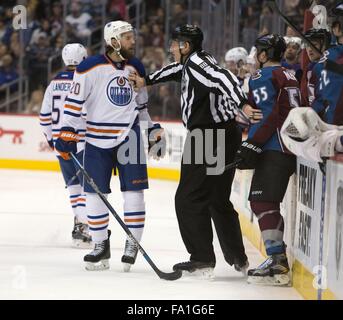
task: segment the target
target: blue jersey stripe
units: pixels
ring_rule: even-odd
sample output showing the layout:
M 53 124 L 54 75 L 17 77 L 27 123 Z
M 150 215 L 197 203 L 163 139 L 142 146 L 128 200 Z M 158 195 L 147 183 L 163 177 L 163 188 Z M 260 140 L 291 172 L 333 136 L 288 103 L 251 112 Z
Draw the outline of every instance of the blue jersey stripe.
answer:
M 77 194 L 75 195 L 71 195 L 68 197 L 72 198 L 76 198 L 80 196 L 81 196 L 81 194 Z
M 98 136 L 86 133 L 86 135 L 85 136 L 89 138 L 102 139 L 117 139 L 117 136 Z
M 144 224 L 141 224 L 137 225 L 127 225 L 128 228 L 143 228 L 144 226 Z
M 66 101 L 78 104 L 80 104 L 80 105 L 85 103 L 85 100 L 78 100 L 70 98 L 67 97 L 65 100 Z
M 128 127 L 129 125 L 129 123 L 101 123 L 88 121 L 85 123 L 96 126 L 100 126 L 117 127 Z
M 41 126 L 49 126 L 52 124 L 50 123 L 40 123 Z
M 69 115 L 75 117 L 80 117 L 80 114 L 76 114 L 68 111 L 64 111 L 64 114 Z
M 52 114 L 50 113 L 40 113 L 40 116 L 49 116 Z
M 107 214 L 99 215 L 101 216 L 91 216 L 87 215 L 87 218 L 92 219 L 101 219 L 109 216 L 108 212 Z
M 136 216 L 141 215 L 145 215 L 145 211 L 140 211 L 142 212 L 128 212 L 130 213 L 125 212 L 124 215 L 125 216 L 134 216 L 138 215 Z

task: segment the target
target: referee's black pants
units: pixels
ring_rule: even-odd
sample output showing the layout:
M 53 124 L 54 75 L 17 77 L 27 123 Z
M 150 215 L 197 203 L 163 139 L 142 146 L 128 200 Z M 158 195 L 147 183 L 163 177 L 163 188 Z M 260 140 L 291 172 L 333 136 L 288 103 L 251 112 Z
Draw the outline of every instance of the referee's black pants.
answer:
M 244 263 L 247 259 L 244 248 L 238 215 L 229 199 L 230 199 L 231 188 L 234 176 L 235 169 L 229 170 L 219 175 L 208 175 L 206 170 L 208 166 L 206 163 L 200 164 L 196 164 L 194 160 L 195 144 L 189 132 L 185 143 L 181 168 L 181 176 L 178 188 L 175 197 L 175 205 L 177 217 L 182 238 L 187 250 L 190 254 L 190 260 L 205 262 L 216 262 L 212 243 L 213 241 L 213 234 L 211 220 L 213 220 L 222 251 L 227 262 L 231 265 L 234 263 Z M 216 138 L 218 129 L 225 129 L 225 165 L 232 162 L 241 142 L 241 131 L 235 122 L 230 122 L 214 128 L 213 141 L 214 150 L 224 147 L 219 145 Z M 191 152 L 192 156 L 192 160 L 190 164 L 185 164 L 185 152 Z M 209 150 L 208 145 L 207 148 L 203 139 L 204 150 Z

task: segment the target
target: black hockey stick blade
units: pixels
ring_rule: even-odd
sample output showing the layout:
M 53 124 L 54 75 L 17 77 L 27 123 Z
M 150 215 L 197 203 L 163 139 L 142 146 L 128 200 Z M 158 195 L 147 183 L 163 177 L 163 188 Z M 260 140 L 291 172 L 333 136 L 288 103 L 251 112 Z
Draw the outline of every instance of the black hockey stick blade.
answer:
M 126 233 L 130 239 L 137 245 L 138 249 L 142 254 L 145 259 L 160 278 L 166 280 L 176 280 L 182 276 L 182 272 L 176 271 L 169 273 L 162 272 L 155 264 L 148 255 L 138 241 L 134 237 L 131 232 L 115 210 L 111 205 L 105 196 L 100 190 L 96 184 L 81 164 L 73 153 L 69 153 L 73 162 L 75 166 L 77 166 L 83 175 L 87 182 L 93 189 L 100 198 L 111 213 Z
M 322 53 L 311 41 L 307 39 L 304 35 L 296 26 L 292 21 L 282 13 L 275 0 L 273 1 L 267 1 L 267 4 L 271 10 L 277 12 L 284 22 L 296 32 L 302 40 L 306 43 L 315 51 L 321 55 L 322 55 Z M 324 67 L 328 70 L 335 73 L 342 75 L 343 75 L 343 65 L 337 63 L 331 60 L 327 60 Z
M 175 271 L 170 273 L 167 273 L 160 271 L 158 274 L 160 278 L 166 280 L 171 281 L 176 280 L 182 277 L 182 271 L 178 270 Z

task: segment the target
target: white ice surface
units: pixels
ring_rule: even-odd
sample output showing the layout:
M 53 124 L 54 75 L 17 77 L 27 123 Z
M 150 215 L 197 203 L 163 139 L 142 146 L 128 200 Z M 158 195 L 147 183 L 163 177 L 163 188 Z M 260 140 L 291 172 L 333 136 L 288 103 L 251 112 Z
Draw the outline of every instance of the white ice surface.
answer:
M 120 260 L 123 250 L 125 234 L 116 221 L 111 219 L 110 227 L 112 231 L 110 270 L 99 272 L 89 272 L 84 269 L 83 257 L 89 250 L 71 248 L 71 232 L 73 225 L 73 218 L 69 204 L 69 199 L 60 173 L 32 171 L 0 170 L 0 299 L 114 299 L 118 300 L 145 299 L 151 300 L 168 299 L 190 299 L 201 300 L 224 299 L 301 299 L 300 295 L 292 288 L 267 287 L 248 285 L 242 275 L 238 273 L 224 261 L 216 237 L 214 243 L 217 259 L 217 265 L 215 269 L 215 279 L 211 281 L 187 277 L 171 282 L 159 279 L 141 255 L 136 262 L 130 273 L 123 273 Z M 174 263 L 188 260 L 188 256 L 179 233 L 174 210 L 174 195 L 178 183 L 155 180 L 150 180 L 150 188 L 146 193 L 146 224 L 142 244 L 144 248 L 158 267 L 163 271 L 170 272 Z M 113 192 L 109 200 L 118 213 L 122 213 L 122 200 L 118 180 L 114 177 L 111 188 Z M 255 266 L 264 260 L 260 253 L 245 239 L 246 250 L 251 266 Z

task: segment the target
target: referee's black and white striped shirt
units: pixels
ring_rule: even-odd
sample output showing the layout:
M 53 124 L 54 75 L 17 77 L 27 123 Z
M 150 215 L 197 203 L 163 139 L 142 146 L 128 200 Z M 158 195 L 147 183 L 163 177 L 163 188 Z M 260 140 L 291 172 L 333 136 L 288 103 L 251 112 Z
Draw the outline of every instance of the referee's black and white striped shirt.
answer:
M 235 75 L 229 71 L 218 66 L 216 60 L 209 54 L 204 51 L 195 52 L 189 56 L 184 65 L 177 63 L 173 63 L 145 77 L 146 83 L 148 85 L 169 81 L 176 81 L 181 82 L 181 105 L 182 121 L 187 129 L 214 127 L 220 123 L 227 122 L 234 119 L 237 114 L 237 108 L 241 108 L 247 101 L 246 97 L 240 87 L 239 82 Z

